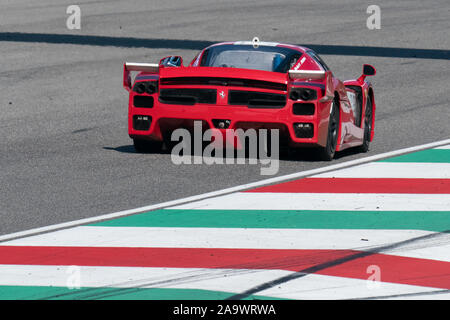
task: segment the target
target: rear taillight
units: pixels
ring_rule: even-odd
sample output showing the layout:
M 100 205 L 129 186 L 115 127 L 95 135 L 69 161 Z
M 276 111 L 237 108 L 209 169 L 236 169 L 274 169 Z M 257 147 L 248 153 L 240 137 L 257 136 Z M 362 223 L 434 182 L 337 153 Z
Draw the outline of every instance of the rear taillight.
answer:
M 139 81 L 141 82 L 137 82 L 134 84 L 133 91 L 139 94 L 147 93 L 148 94 L 153 94 L 158 92 L 158 81 Z
M 313 89 L 307 88 L 292 88 L 290 92 L 289 98 L 292 100 L 296 101 L 300 99 L 300 100 L 305 101 L 316 100 L 317 98 L 317 91 Z
M 155 81 L 151 81 L 153 82 L 148 82 L 147 85 L 146 91 L 148 94 L 152 94 L 157 92 L 158 90 L 158 83 Z

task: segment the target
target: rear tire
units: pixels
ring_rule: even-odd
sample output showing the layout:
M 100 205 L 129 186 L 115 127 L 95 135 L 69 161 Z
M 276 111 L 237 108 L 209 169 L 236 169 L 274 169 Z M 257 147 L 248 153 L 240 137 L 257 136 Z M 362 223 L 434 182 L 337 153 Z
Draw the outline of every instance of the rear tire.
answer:
M 339 127 L 340 123 L 340 119 L 339 100 L 335 98 L 332 103 L 329 121 L 327 140 L 326 146 L 318 148 L 318 159 L 325 161 L 330 161 L 334 158 L 336 150 L 338 139 Z
M 140 153 L 151 153 L 160 152 L 162 147 L 162 142 L 158 141 L 153 141 L 138 139 L 133 139 L 133 142 L 135 150 Z
M 364 123 L 364 133 L 363 144 L 359 147 L 359 151 L 364 153 L 368 151 L 371 137 L 372 125 L 373 113 L 373 109 L 372 102 L 370 96 L 368 96 L 366 105 Z

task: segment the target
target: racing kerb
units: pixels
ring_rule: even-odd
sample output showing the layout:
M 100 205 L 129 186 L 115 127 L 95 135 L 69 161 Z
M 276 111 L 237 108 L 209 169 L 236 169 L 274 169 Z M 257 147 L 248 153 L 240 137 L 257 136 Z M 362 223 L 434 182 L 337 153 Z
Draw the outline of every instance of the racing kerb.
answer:
M 171 206 L 164 208 L 20 238 L 0 243 L 0 299 L 254 299 L 308 299 L 415 298 L 450 299 L 450 143 L 449 144 L 287 181 Z

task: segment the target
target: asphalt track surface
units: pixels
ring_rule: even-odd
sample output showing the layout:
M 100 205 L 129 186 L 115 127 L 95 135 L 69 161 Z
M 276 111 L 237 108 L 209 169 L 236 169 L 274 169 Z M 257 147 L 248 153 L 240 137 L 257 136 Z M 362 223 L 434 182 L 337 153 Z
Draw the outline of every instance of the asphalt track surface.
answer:
M 173 165 L 169 154 L 136 154 L 127 133 L 127 93 L 122 87 L 122 67 L 124 61 L 155 62 L 166 55 L 181 55 L 189 62 L 199 50 L 212 43 L 221 41 L 250 40 L 256 36 L 263 40 L 305 45 L 315 49 L 321 55 L 337 76 L 344 80 L 359 77 L 364 62 L 377 67 L 377 75 L 372 78 L 377 106 L 375 139 L 368 154 L 348 152 L 339 155 L 331 164 L 398 149 L 450 138 L 449 85 L 450 75 L 450 40 L 448 36 L 450 5 L 449 1 L 378 1 L 369 3 L 353 0 L 332 2 L 322 1 L 77 1 L 81 8 L 81 30 L 67 30 L 66 25 L 66 8 L 74 1 L 0 1 L 0 235 L 158 203 L 261 180 L 260 165 Z M 299 151 L 281 158 L 279 175 L 322 167 L 331 163 L 314 161 Z M 366 26 L 368 4 L 378 4 L 381 9 L 381 30 L 369 30 Z

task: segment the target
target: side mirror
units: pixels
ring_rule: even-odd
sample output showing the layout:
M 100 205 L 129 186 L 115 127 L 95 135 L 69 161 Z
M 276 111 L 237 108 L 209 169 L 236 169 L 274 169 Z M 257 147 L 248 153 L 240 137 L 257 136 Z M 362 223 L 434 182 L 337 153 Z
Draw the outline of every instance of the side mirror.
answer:
M 162 58 L 160 61 L 159 65 L 162 67 L 179 67 L 183 65 L 183 61 L 181 56 L 167 56 L 169 57 Z
M 368 64 L 364 64 L 363 67 L 363 72 L 361 76 L 359 77 L 357 81 L 361 82 L 361 83 L 365 81 L 366 76 L 372 76 L 376 74 L 376 69 L 372 66 Z
M 372 66 L 368 64 L 364 64 L 363 67 L 363 75 L 368 76 L 372 76 L 376 74 L 376 69 Z

